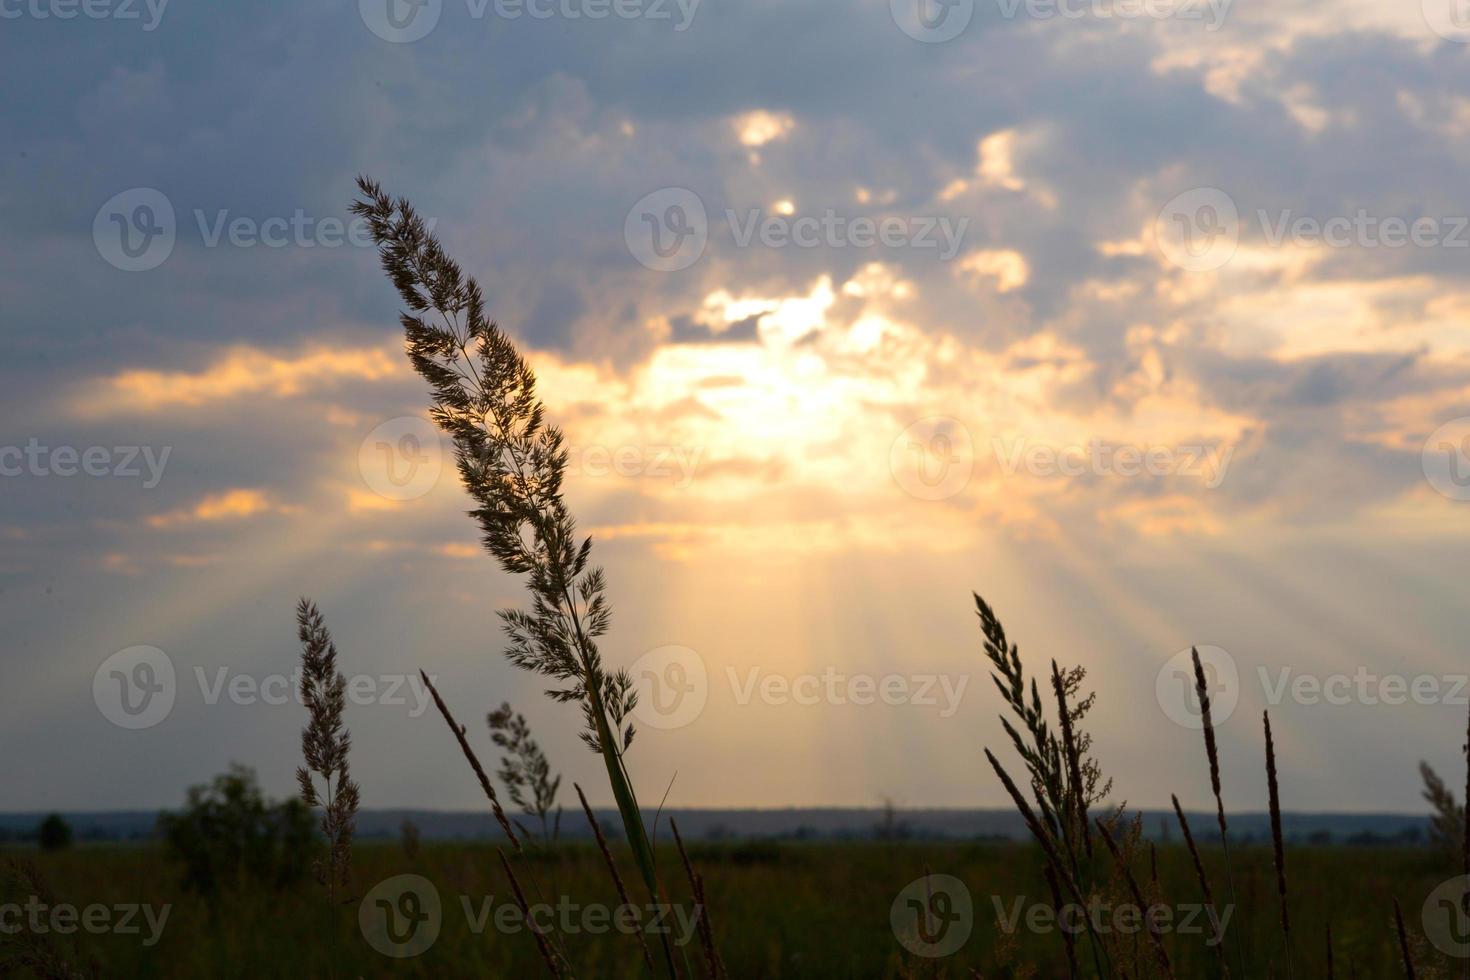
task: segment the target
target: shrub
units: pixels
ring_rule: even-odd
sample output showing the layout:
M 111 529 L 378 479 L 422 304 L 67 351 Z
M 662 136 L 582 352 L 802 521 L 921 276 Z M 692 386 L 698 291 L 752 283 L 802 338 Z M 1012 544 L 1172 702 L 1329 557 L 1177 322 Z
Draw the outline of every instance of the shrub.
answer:
M 190 788 L 185 807 L 177 813 L 164 813 L 160 818 L 160 831 L 170 852 L 184 864 L 184 887 L 210 897 L 252 882 L 278 888 L 299 879 L 311 864 L 314 828 L 310 811 L 299 799 L 270 804 L 262 795 L 252 768 L 236 764 L 209 783 Z
M 71 845 L 73 837 L 72 828 L 60 814 L 52 813 L 43 820 L 37 830 L 37 839 L 39 848 L 46 852 L 53 852 L 65 849 Z

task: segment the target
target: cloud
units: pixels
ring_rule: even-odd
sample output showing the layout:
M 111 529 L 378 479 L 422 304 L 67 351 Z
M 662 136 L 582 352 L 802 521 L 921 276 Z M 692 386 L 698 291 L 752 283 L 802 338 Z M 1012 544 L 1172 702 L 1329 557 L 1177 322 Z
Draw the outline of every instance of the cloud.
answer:
M 192 371 L 164 371 L 130 368 L 88 384 L 73 395 L 70 408 L 82 418 L 124 413 L 153 414 L 200 408 L 247 399 L 287 399 L 324 391 L 348 382 L 378 381 L 406 375 L 402 354 L 387 347 L 353 348 L 314 346 L 290 353 L 274 353 L 246 346 L 231 346 L 203 369 Z
M 1029 267 L 1024 257 L 1014 250 L 980 250 L 966 255 L 958 261 L 956 268 L 957 274 L 967 274 L 975 279 L 988 278 L 993 280 L 995 291 L 1002 293 L 1009 292 L 1025 285 L 1029 278 Z
M 155 528 L 168 528 L 192 524 L 242 520 L 266 514 L 288 514 L 296 512 L 294 508 L 275 502 L 269 493 L 256 489 L 236 488 L 204 497 L 191 506 L 151 516 L 147 520 L 148 525 Z
M 784 137 L 795 127 L 795 122 L 789 113 L 779 113 L 761 109 L 757 109 L 740 114 L 731 121 L 741 145 L 754 149 Z
M 0 406 L 17 439 L 80 447 L 173 446 L 166 480 L 148 491 L 124 479 L 9 478 L 0 593 L 28 703 L 6 715 L 6 736 L 30 740 L 56 728 L 75 690 L 47 693 L 59 651 L 83 651 L 64 676 L 87 676 L 98 645 L 158 642 L 184 661 L 223 636 L 276 671 L 291 604 L 303 590 L 327 589 L 358 657 L 398 655 L 394 630 L 431 629 L 440 666 L 531 699 L 527 680 L 483 661 L 489 598 L 520 593 L 471 547 L 453 467 L 425 497 L 396 502 L 365 489 L 360 445 L 382 420 L 425 411 L 425 393 L 392 334 L 399 303 L 371 248 L 209 244 L 198 221 L 345 217 L 353 173 L 368 171 L 433 217 L 449 251 L 482 282 L 492 314 L 529 353 L 552 419 L 577 451 L 567 491 L 620 588 L 619 664 L 643 638 L 706 644 L 713 666 L 728 644 L 802 657 L 825 636 L 839 655 L 902 663 L 917 619 L 924 651 L 971 649 L 970 623 L 935 615 L 934 596 L 996 582 L 1042 641 L 1085 648 L 1110 683 L 1151 682 L 1148 657 L 1210 633 L 1369 660 L 1454 648 L 1459 608 L 1423 582 L 1452 582 L 1466 514 L 1424 481 L 1423 442 L 1442 423 L 1470 413 L 1470 322 L 1464 249 L 1273 245 L 1255 215 L 1462 215 L 1470 139 L 1464 48 L 1433 36 L 1416 5 L 1353 0 L 1234 4 L 1218 32 L 1175 20 L 1009 20 L 980 9 L 965 33 L 944 45 L 919 45 L 896 28 L 885 0 L 868 0 L 838 19 L 825 3 L 706 5 L 678 36 L 649 23 L 473 21 L 457 6 L 416 46 L 384 45 L 349 5 L 201 6 L 146 36 L 17 22 L 0 76 L 13 92 L 47 86 L 0 112 L 0 293 L 7 346 Z M 954 261 L 910 247 L 772 247 L 733 239 L 725 212 L 968 221 Z M 165 264 L 137 275 L 108 266 L 91 237 L 97 207 L 127 187 L 156 187 L 174 204 L 179 241 Z M 1193 188 L 1220 188 L 1239 206 L 1240 240 L 1231 262 L 1205 273 L 1172 265 L 1154 234 L 1164 204 Z M 668 274 L 639 265 L 623 237 L 633 203 L 668 186 L 690 189 L 707 210 L 709 239 L 695 264 Z M 83 802 L 106 790 L 141 806 L 177 802 L 177 766 L 137 767 L 84 746 L 44 760 Z M 1056 472 L 1095 444 L 1108 450 L 1197 449 L 1233 454 L 1220 484 L 1186 473 Z M 168 740 L 191 750 L 217 735 L 243 758 L 270 757 L 273 725 L 207 718 Z M 1100 740 L 1119 745 L 1135 714 L 1099 718 Z M 370 716 L 363 744 L 389 744 L 399 730 Z M 1089 635 L 1073 637 L 1056 608 L 1076 610 Z M 1323 779 L 1322 798 L 1372 779 Z M 785 621 L 787 605 L 820 610 L 816 622 Z M 877 757 L 872 770 L 902 783 L 903 766 Z M 815 39 L 790 58 L 771 37 Z M 731 620 L 707 615 L 707 595 L 721 595 Z M 708 782 L 685 799 L 727 803 Z M 791 803 L 767 784 L 749 802 Z M 285 610 L 283 623 L 258 624 L 260 608 Z M 400 791 L 442 801 L 438 783 Z M 796 746 L 819 743 L 773 725 Z

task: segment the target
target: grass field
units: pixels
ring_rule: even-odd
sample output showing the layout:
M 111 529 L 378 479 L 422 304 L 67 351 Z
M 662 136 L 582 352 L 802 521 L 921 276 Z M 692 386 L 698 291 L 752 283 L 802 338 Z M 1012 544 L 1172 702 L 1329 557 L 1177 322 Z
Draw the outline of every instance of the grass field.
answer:
M 150 929 L 140 915 L 141 934 L 40 937 L 97 964 L 108 977 L 514 977 L 546 975 L 532 935 L 522 929 L 497 929 L 495 909 L 513 904 L 493 846 L 427 843 L 412 861 L 394 843 L 357 846 L 351 902 L 334 910 L 325 907 L 322 890 L 308 880 L 279 892 L 258 888 L 226 895 L 212 908 L 180 889 L 177 868 L 152 847 L 92 846 L 33 857 L 59 902 L 75 906 L 143 903 L 172 906 L 155 946 L 143 946 Z M 692 858 L 706 878 L 712 923 L 730 976 L 745 978 L 918 977 L 1067 976 L 1060 936 L 1028 932 L 1024 920 L 1009 937 L 997 923 L 1017 901 L 1047 903 L 1039 853 L 1034 847 L 991 843 L 746 844 L 693 845 Z M 1419 912 L 1429 891 L 1454 873 L 1424 849 L 1293 848 L 1289 855 L 1295 976 L 1323 977 L 1324 935 L 1331 919 L 1339 976 L 1388 977 L 1401 975 L 1392 921 L 1392 900 L 1401 901 L 1411 936 L 1423 936 Z M 554 906 L 556 894 L 577 899 L 570 921 L 584 924 L 560 937 L 580 977 L 646 977 L 636 937 L 603 928 L 587 907 L 618 904 L 599 854 L 591 845 L 576 844 L 519 864 L 528 890 Z M 927 870 L 960 878 L 973 900 L 974 930 L 957 953 L 933 960 L 913 956 L 900 945 L 889 918 L 898 893 Z M 360 898 L 379 882 L 403 874 L 419 874 L 431 881 L 442 902 L 442 926 L 433 944 L 417 956 L 395 960 L 373 949 L 359 927 Z M 1227 931 L 1227 949 L 1238 939 L 1251 977 L 1285 976 L 1270 849 L 1243 848 L 1232 851 L 1238 902 Z M 1182 905 L 1199 901 L 1187 851 L 1167 844 L 1157 851 L 1159 888 L 1167 904 Z M 1164 937 L 1178 977 L 1215 976 L 1214 960 L 1201 935 Z M 683 881 L 675 852 L 660 848 L 659 859 L 669 881 Z M 1419 976 L 1427 976 L 1438 954 L 1418 940 Z M 675 953 L 698 963 L 699 943 L 695 940 Z M 1219 852 L 1205 851 L 1212 872 L 1220 867 Z M 478 933 L 472 920 L 488 907 L 490 913 Z M 1034 965 L 1034 974 L 1006 966 L 1009 961 Z M 626 879 L 629 855 L 619 853 Z

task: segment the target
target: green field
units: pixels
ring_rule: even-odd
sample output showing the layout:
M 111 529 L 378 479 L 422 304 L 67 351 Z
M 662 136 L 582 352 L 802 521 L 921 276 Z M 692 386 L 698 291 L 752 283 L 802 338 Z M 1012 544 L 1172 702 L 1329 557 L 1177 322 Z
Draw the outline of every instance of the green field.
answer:
M 181 890 L 177 867 L 155 847 L 85 846 L 53 854 L 7 853 L 33 859 L 59 902 L 75 906 L 143 903 L 172 905 L 156 945 L 144 947 L 148 926 L 139 915 L 136 935 L 8 936 L 5 943 L 31 938 L 98 964 L 102 976 L 115 977 L 524 977 L 546 975 L 534 941 L 527 931 L 497 929 L 494 911 L 511 898 L 493 846 L 426 843 L 413 861 L 395 844 L 357 845 L 351 902 L 334 909 L 326 907 L 323 891 L 309 879 L 277 891 L 259 888 L 225 894 L 213 907 Z M 1039 852 L 1033 847 L 990 843 L 743 844 L 694 844 L 692 858 L 706 879 L 712 925 L 729 974 L 736 978 L 945 977 L 1067 976 L 1060 936 L 1029 933 L 1023 923 L 1007 938 L 997 924 L 997 906 L 1046 901 Z M 1324 935 L 1329 918 L 1334 929 L 1338 976 L 1347 977 L 1349 960 L 1359 978 L 1401 976 L 1391 901 L 1401 901 L 1422 978 L 1450 963 L 1424 944 L 1420 911 L 1427 895 L 1455 871 L 1425 849 L 1338 848 L 1291 848 L 1288 855 L 1295 976 L 1324 977 Z M 554 853 L 518 860 L 517 870 L 528 890 L 554 905 L 558 894 L 580 902 L 571 921 L 588 926 L 559 937 L 579 977 L 647 977 L 636 937 L 600 929 L 588 906 L 618 904 L 600 855 L 591 844 L 569 844 Z M 924 960 L 903 950 L 890 924 L 890 908 L 899 892 L 926 871 L 960 878 L 973 899 L 974 930 L 956 954 Z M 442 927 L 431 947 L 415 957 L 394 960 L 372 949 L 358 926 L 359 899 L 380 881 L 402 874 L 419 874 L 432 882 L 442 901 Z M 1236 939 L 1251 976 L 1285 975 L 1270 849 L 1240 848 L 1232 853 L 1238 904 L 1226 932 L 1234 976 Z M 1167 844 L 1157 851 L 1158 887 L 1166 903 L 1182 905 L 1199 901 L 1187 851 Z M 1215 976 L 1214 961 L 1200 934 L 1165 938 L 1178 977 Z M 674 851 L 660 848 L 660 869 L 676 903 L 688 902 L 686 880 Z M 1226 903 L 1219 852 L 1205 851 L 1219 902 Z M 700 976 L 700 947 L 697 939 L 675 953 Z M 476 914 L 489 902 L 490 916 L 477 934 L 461 899 Z M 1141 880 L 1151 880 L 1146 851 L 1134 867 Z M 634 888 L 627 854 L 619 852 L 625 879 Z

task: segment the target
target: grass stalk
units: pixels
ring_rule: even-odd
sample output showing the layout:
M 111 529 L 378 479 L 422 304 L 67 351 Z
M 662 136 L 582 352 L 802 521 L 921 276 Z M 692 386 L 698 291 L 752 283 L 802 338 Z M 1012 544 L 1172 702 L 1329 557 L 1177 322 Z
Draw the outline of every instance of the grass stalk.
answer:
M 1040 844 L 1047 859 L 1056 869 L 1070 896 L 1084 909 L 1088 905 L 1075 879 L 1062 861 L 1051 838 L 1047 833 L 1015 783 L 992 752 L 986 747 L 985 755 L 1010 796 L 1027 826 Z M 1100 978 L 1111 976 L 1111 970 L 1104 972 L 1103 962 L 1111 966 L 1111 960 L 1104 948 L 1100 950 L 1098 940 L 1089 922 L 1088 934 L 1094 960 L 1094 966 Z
M 1280 905 L 1280 914 L 1287 973 L 1288 978 L 1293 977 L 1284 843 L 1282 831 L 1278 782 L 1274 743 L 1268 712 L 1263 712 L 1269 797 L 1270 818 L 1273 844 L 1273 853 L 1277 888 Z
M 670 824 L 680 857 L 699 911 L 698 928 L 703 952 L 710 980 L 718 980 L 723 976 L 728 976 L 714 940 L 713 930 L 708 911 L 708 904 L 702 876 L 695 871 L 686 850 L 676 822 L 671 817 Z
M 1188 850 L 1191 856 L 1196 874 L 1216 936 L 1216 941 L 1214 947 L 1221 980 L 1230 976 L 1224 952 L 1225 938 L 1223 930 L 1205 869 L 1187 820 L 1176 795 L 1171 795 L 1171 800 Z
M 1400 905 L 1396 897 L 1393 903 L 1397 938 L 1405 976 L 1410 980 L 1416 980 L 1416 971 L 1407 936 Z
M 1217 742 L 1211 712 L 1211 703 L 1203 667 L 1197 648 L 1191 647 L 1191 654 L 1196 684 L 1196 694 L 1200 705 L 1202 726 L 1212 790 L 1217 806 L 1217 821 L 1231 906 L 1239 908 L 1231 862 L 1226 814 L 1224 809 Z M 1242 978 L 1247 976 L 1238 934 L 1232 938 L 1239 971 Z
M 559 955 L 553 949 L 546 935 L 534 919 L 519 881 L 510 863 L 503 852 L 497 848 L 497 856 L 511 885 L 514 898 L 533 937 L 550 975 L 555 978 L 566 976 L 571 979 L 570 964 L 565 972 L 558 961 Z
M 633 906 L 602 830 L 580 786 L 574 782 L 574 787 L 576 791 L 621 902 L 624 906 Z M 645 963 L 651 975 L 656 975 L 657 971 L 643 932 L 640 930 L 635 932 L 639 942 Z
M 496 790 L 467 740 L 465 727 L 456 722 L 450 710 L 426 673 L 421 670 L 420 675 L 428 689 L 439 711 L 456 738 L 466 759 L 469 763 L 490 803 L 493 814 L 517 853 L 522 851 L 521 843 L 511 826 L 510 822 L 501 806 Z
M 1150 907 L 1128 863 L 1123 856 L 1104 821 L 1098 820 L 1097 825 L 1105 844 L 1123 873 L 1137 907 L 1143 911 L 1147 920 L 1147 912 Z M 1150 919 L 1146 929 L 1156 958 L 1164 976 L 1172 979 L 1174 975 L 1167 951 L 1155 926 Z
M 1062 921 L 1064 903 L 1054 866 L 1049 861 L 1044 864 L 1044 873 L 1058 922 Z M 1079 970 L 1076 958 L 1075 942 L 1070 929 L 1061 928 L 1068 967 L 1068 980 L 1077 980 Z

